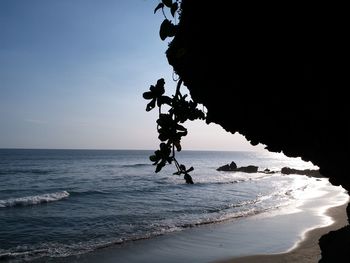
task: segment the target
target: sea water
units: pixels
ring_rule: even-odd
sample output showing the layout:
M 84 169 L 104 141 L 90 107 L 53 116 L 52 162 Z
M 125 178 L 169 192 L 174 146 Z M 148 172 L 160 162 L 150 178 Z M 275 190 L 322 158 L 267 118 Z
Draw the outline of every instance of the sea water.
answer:
M 192 175 L 195 185 L 187 185 L 181 176 L 173 175 L 176 166 L 170 165 L 157 174 L 154 173 L 155 168 L 147 158 L 153 151 L 125 150 L 36 150 L 2 149 L 0 153 L 0 259 L 14 261 L 37 259 L 48 257 L 64 257 L 82 254 L 101 248 L 117 244 L 125 244 L 139 240 L 149 239 L 203 225 L 247 218 L 260 214 L 287 211 L 286 208 L 295 206 L 309 195 L 328 184 L 327 180 L 297 175 L 282 175 L 279 170 L 286 166 L 298 169 L 315 169 L 314 165 L 302 161 L 298 158 L 288 158 L 280 154 L 265 152 L 226 152 L 184 151 L 178 154 L 179 162 L 195 168 Z M 238 166 L 254 165 L 259 166 L 259 170 L 269 169 L 277 172 L 273 174 L 258 173 L 220 172 L 215 169 L 234 160 Z

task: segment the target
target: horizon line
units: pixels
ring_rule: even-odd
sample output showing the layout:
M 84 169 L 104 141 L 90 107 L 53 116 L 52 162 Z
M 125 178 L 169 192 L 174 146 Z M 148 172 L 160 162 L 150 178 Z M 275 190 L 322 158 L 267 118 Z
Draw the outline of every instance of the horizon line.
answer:
M 100 150 L 101 151 L 155 151 L 156 149 L 126 148 L 107 149 L 99 148 L 42 148 L 40 147 L 36 148 L 16 147 L 0 147 L 0 150 L 79 150 L 96 151 Z M 226 150 L 198 149 L 184 149 L 186 150 L 181 150 L 181 152 L 188 151 L 200 151 L 225 152 L 253 152 L 262 151 L 260 150 Z M 265 149 L 264 151 L 269 151 Z

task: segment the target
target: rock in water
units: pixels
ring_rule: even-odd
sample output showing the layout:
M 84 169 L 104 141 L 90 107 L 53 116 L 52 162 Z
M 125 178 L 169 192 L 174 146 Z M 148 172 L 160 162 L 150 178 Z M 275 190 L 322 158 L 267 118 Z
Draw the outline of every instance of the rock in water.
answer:
M 257 173 L 258 171 L 258 166 L 249 165 L 249 166 L 244 167 L 240 167 L 235 170 L 236 171 L 248 173 Z
M 287 167 L 283 167 L 281 170 L 281 173 L 286 175 L 293 174 L 305 175 L 315 177 L 324 177 L 320 174 L 319 170 L 309 170 L 311 169 L 300 170 Z
M 230 164 L 227 164 L 218 168 L 217 171 L 222 171 L 237 172 L 254 173 L 258 172 L 258 166 L 248 165 L 250 166 L 242 167 L 237 167 L 236 163 L 232 161 Z
M 235 162 L 233 161 L 232 161 L 229 166 L 230 169 L 232 170 L 237 169 L 237 166 Z

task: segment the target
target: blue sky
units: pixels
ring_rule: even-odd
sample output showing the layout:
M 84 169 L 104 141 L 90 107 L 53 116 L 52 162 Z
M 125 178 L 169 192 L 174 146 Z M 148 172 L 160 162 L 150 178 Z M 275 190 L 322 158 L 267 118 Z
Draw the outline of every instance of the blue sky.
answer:
M 175 85 L 171 79 L 172 69 L 168 64 L 164 54 L 168 41 L 161 41 L 158 34 L 159 26 L 162 21 L 161 13 L 154 15 L 153 10 L 159 1 L 153 0 L 0 0 L 0 148 L 66 148 L 119 149 L 154 149 L 158 144 L 155 121 L 157 117 L 156 112 L 146 113 L 142 93 L 161 77 L 165 77 L 167 86 L 172 90 Z M 262 149 L 262 147 L 253 148 L 241 136 L 228 134 L 219 126 L 196 122 L 187 125 L 190 133 L 183 141 L 184 149 L 231 150 L 247 150 Z

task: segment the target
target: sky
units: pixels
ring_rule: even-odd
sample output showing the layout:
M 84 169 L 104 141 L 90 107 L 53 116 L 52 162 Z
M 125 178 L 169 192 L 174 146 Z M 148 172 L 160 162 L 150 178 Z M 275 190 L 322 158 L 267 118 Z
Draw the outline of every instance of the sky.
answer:
M 0 0 L 0 148 L 109 149 L 156 149 L 159 143 L 156 130 L 157 111 L 147 113 L 145 109 L 147 101 L 142 98 L 142 94 L 161 77 L 165 78 L 168 95 L 174 90 L 175 83 L 172 79 L 172 68 L 167 62 L 165 53 L 169 40 L 163 41 L 159 38 L 159 27 L 163 19 L 161 13 L 152 14 L 158 0 Z M 201 121 L 186 123 L 189 133 L 183 140 L 183 149 L 196 150 L 262 150 L 263 146 L 252 147 L 242 136 L 229 134 L 216 124 L 207 125 Z

